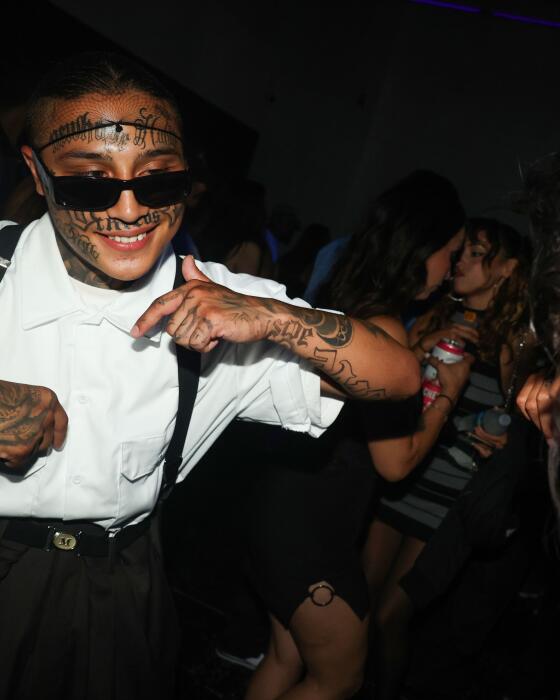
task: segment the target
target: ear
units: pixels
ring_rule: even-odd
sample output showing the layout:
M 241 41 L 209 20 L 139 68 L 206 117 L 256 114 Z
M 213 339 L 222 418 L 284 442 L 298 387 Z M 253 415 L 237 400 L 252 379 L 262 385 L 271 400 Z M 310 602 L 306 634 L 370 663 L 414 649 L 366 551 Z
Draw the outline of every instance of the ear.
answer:
M 504 262 L 500 272 L 501 276 L 506 279 L 510 277 L 518 266 L 518 260 L 514 258 L 510 258 L 505 261 Z
M 45 196 L 45 191 L 42 182 L 38 173 L 36 164 L 33 155 L 33 151 L 31 147 L 27 145 L 23 145 L 21 148 L 21 152 L 24 159 L 33 177 L 35 184 L 36 191 L 40 196 Z

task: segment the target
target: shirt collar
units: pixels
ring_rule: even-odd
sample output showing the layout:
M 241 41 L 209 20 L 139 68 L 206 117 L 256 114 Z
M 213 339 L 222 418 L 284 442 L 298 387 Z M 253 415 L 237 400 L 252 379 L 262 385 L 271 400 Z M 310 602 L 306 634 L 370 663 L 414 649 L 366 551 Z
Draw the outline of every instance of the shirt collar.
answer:
M 68 275 L 58 248 L 51 220 L 48 213 L 32 225 L 25 239 L 14 255 L 13 264 L 21 273 L 20 282 L 22 317 L 22 327 L 26 330 L 55 321 L 72 313 L 88 311 Z M 124 291 L 108 306 L 97 313 L 128 334 L 138 318 L 156 298 L 172 289 L 175 275 L 176 263 L 172 248 L 168 245 L 151 272 L 135 288 Z M 164 324 L 159 324 L 147 336 L 154 343 L 160 342 Z

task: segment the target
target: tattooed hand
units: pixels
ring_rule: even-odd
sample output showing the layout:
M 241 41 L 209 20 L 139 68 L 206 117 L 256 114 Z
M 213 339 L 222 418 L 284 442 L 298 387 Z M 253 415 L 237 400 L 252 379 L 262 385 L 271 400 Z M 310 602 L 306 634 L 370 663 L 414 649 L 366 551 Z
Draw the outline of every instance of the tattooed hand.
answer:
M 144 334 L 164 317 L 169 316 L 166 329 L 178 344 L 200 352 L 207 352 L 213 349 L 221 339 L 239 343 L 263 340 L 273 333 L 273 321 L 280 309 L 286 305 L 270 299 L 266 299 L 240 294 L 213 282 L 197 268 L 192 256 L 187 256 L 184 261 L 182 271 L 187 283 L 155 300 L 138 321 L 132 332 L 133 337 L 139 337 Z
M 200 352 L 209 352 L 222 339 L 237 343 L 251 342 L 266 339 L 287 347 L 295 354 L 309 361 L 342 390 L 342 395 L 371 400 L 409 396 L 420 389 L 419 366 L 412 353 L 393 339 L 378 326 L 355 320 L 343 315 L 294 305 L 273 299 L 242 295 L 215 283 L 198 270 L 191 255 L 183 262 L 183 273 L 187 283 L 155 300 L 139 319 L 131 332 L 133 337 L 139 338 L 164 318 L 168 317 L 166 330 L 178 344 Z M 325 391 L 329 394 L 332 383 Z
M 0 381 L 0 458 L 8 468 L 18 468 L 30 463 L 39 453 L 53 447 L 57 449 L 61 447 L 66 436 L 68 417 L 59 403 L 56 394 L 46 387 Z

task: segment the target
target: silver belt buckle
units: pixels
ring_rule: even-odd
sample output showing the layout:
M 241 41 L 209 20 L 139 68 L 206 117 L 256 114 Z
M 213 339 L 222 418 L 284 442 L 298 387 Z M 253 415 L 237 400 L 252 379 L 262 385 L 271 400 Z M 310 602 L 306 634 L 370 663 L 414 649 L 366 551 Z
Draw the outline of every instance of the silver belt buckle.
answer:
M 70 533 L 66 533 L 61 531 L 55 530 L 52 537 L 52 544 L 55 548 L 66 551 L 70 551 L 75 550 L 78 544 L 78 540 L 76 536 Z

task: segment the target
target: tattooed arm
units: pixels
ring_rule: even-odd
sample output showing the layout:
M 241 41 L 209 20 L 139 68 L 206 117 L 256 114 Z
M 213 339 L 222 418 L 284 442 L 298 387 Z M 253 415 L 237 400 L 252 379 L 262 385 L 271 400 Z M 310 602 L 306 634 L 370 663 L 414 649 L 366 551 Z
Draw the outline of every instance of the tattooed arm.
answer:
M 59 403 L 55 393 L 45 387 L 9 382 L 0 380 L 0 459 L 8 468 L 19 468 L 30 462 L 38 453 L 51 447 L 60 448 L 64 442 L 67 426 L 67 415 Z
M 374 324 L 358 321 L 342 315 L 292 305 L 277 300 L 239 294 L 213 282 L 197 269 L 192 257 L 188 256 L 183 263 L 183 273 L 187 283 L 156 300 L 138 320 L 132 331 L 134 337 L 140 337 L 164 317 L 168 316 L 167 331 L 177 343 L 201 352 L 207 352 L 213 349 L 221 339 L 239 343 L 251 342 L 266 339 L 289 348 L 293 353 L 308 360 L 342 390 L 344 396 L 373 400 L 409 396 L 419 390 L 419 366 L 412 353 Z

